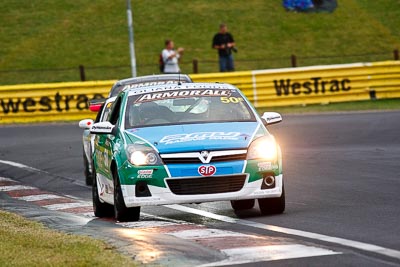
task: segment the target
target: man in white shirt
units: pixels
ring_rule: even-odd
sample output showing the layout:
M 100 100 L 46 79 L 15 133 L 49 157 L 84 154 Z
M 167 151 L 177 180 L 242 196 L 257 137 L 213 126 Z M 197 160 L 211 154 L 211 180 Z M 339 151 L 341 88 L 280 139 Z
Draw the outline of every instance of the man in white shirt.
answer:
M 178 61 L 184 49 L 182 48 L 178 48 L 176 52 L 174 49 L 174 42 L 171 40 L 166 40 L 165 43 L 165 48 L 162 52 L 162 56 L 164 64 L 164 73 L 180 73 L 180 69 L 178 63 Z

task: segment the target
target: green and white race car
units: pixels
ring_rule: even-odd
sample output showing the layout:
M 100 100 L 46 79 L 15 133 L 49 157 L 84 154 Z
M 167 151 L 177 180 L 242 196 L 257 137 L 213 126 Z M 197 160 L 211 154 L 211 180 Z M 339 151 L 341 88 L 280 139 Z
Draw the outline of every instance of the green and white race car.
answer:
M 93 160 L 95 179 L 92 187 L 94 212 L 97 217 L 115 216 L 118 221 L 139 221 L 141 206 L 216 201 L 230 201 L 234 210 L 252 209 L 257 199 L 262 214 L 282 213 L 285 208 L 285 195 L 282 168 L 282 156 L 280 147 L 273 136 L 268 132 L 266 126 L 282 121 L 280 114 L 273 112 L 265 112 L 261 118 L 238 88 L 228 84 L 210 83 L 188 83 L 181 85 L 162 85 L 124 90 L 116 97 L 106 121 L 95 123 L 90 129 L 91 134 L 95 134 Z

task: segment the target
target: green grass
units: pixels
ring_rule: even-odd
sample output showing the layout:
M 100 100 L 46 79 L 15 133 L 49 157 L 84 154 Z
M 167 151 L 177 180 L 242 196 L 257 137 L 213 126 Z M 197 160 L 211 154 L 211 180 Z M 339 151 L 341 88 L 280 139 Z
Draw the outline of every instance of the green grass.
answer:
M 199 69 L 202 73 L 218 71 L 216 50 L 211 49 L 211 39 L 218 29 L 218 24 L 222 21 L 226 22 L 235 38 L 239 51 L 236 55 L 236 70 L 245 70 L 290 67 L 290 54 L 297 54 L 299 66 L 388 60 L 393 58 L 392 51 L 400 46 L 400 33 L 397 28 L 400 23 L 400 12 L 398 0 L 353 0 L 339 1 L 339 8 L 332 14 L 317 14 L 287 13 L 281 6 L 281 1 L 250 0 L 245 2 L 238 0 L 203 0 L 149 1 L 132 1 L 135 36 L 135 47 L 139 76 L 158 72 L 157 60 L 165 39 L 172 38 L 177 45 L 186 48 L 181 67 L 184 73 L 192 73 L 192 58 L 200 60 Z M 61 0 L 8 0 L 0 2 L 2 13 L 0 17 L 0 84 L 12 84 L 38 82 L 79 81 L 78 65 L 85 65 L 87 80 L 121 79 L 130 76 L 130 65 L 126 19 L 126 1 L 91 0 L 77 0 L 73 1 Z M 69 70 L 22 72 L 10 72 L 10 70 L 31 69 L 65 69 Z M 121 66 L 118 68 L 102 68 L 105 66 Z
M 29 221 L 17 215 L 0 210 L 0 266 L 80 266 L 135 266 L 132 260 L 115 252 L 114 248 L 100 241 L 87 237 L 71 235 L 50 230 L 36 222 Z
M 299 114 L 314 113 L 335 112 L 368 111 L 377 111 L 400 110 L 400 99 L 382 99 L 378 100 L 357 101 L 353 102 L 333 103 L 321 105 L 320 104 L 301 106 L 280 107 L 276 107 L 271 109 L 265 108 L 261 108 L 257 109 L 260 114 L 266 111 L 273 111 L 278 112 L 282 114 Z

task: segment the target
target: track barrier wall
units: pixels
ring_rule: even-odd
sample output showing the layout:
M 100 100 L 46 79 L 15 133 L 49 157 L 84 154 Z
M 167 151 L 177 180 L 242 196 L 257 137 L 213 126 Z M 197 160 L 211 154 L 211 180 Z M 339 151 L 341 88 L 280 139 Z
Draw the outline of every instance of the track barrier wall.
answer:
M 224 73 L 196 74 L 190 75 L 195 82 L 221 82 L 230 83 L 238 87 L 257 108 L 264 108 L 282 106 L 315 104 L 389 98 L 400 98 L 400 61 L 388 61 L 386 62 L 362 63 L 292 68 Z M 102 98 L 107 96 L 115 80 L 105 81 L 53 83 L 45 84 L 31 84 L 0 86 L 0 124 L 61 121 L 74 121 L 86 118 L 95 118 L 95 113 L 88 111 L 88 100 L 95 98 Z

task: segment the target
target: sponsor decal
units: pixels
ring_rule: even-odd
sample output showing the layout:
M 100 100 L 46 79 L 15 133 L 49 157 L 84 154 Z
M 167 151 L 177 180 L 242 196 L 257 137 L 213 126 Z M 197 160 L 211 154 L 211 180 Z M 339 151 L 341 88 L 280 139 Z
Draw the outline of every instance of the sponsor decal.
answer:
M 100 196 L 103 196 L 105 192 L 106 189 L 104 184 L 100 183 L 99 185 L 100 189 Z
M 318 93 L 324 94 L 328 92 L 334 93 L 342 91 L 350 91 L 351 88 L 350 84 L 352 82 L 348 79 L 338 80 L 335 79 L 331 80 L 324 80 L 320 77 L 314 77 L 307 81 L 302 83 L 294 82 L 290 79 L 273 80 L 277 96 L 285 95 L 286 96 L 291 94 L 295 95 L 306 94 L 304 95 L 316 94 L 320 94 Z
M 215 174 L 216 172 L 216 167 L 212 165 L 203 165 L 198 168 L 198 173 L 203 176 L 211 176 Z
M 161 92 L 155 92 L 151 93 L 143 94 L 139 96 L 135 103 L 138 103 L 158 100 L 171 99 L 191 97 L 200 96 L 209 96 L 216 97 L 214 96 L 225 97 L 229 97 L 231 94 L 231 90 L 217 89 L 200 89 L 198 90 L 173 90 Z
M 153 173 L 153 169 L 147 169 L 145 170 L 138 170 L 137 173 L 137 175 L 138 173 L 137 178 L 152 178 Z
M 89 105 L 88 103 L 90 99 L 102 99 L 105 97 L 101 94 L 87 95 L 83 94 L 71 95 L 63 95 L 58 92 L 53 96 L 43 96 L 38 99 L 32 97 L 20 98 L 8 98 L 0 99 L 0 113 L 3 113 L 5 115 L 9 114 L 30 113 L 44 113 L 53 111 L 62 112 L 67 112 L 71 109 L 84 110 L 89 110 Z
M 160 143 L 171 144 L 178 143 L 195 141 L 212 140 L 239 140 L 241 133 L 239 132 L 195 132 L 197 133 L 183 134 L 179 134 L 164 136 L 160 141 Z
M 263 171 L 268 171 L 273 169 L 277 169 L 278 167 L 278 165 L 277 164 L 273 164 L 270 162 L 261 162 L 257 164 L 258 167 L 258 171 L 262 172 Z
M 91 128 L 91 130 L 110 130 L 114 127 L 106 126 L 97 126 L 93 125 Z
M 257 164 L 259 172 L 260 171 L 265 171 L 270 170 L 272 169 L 272 165 L 271 162 L 261 162 Z
M 108 194 L 112 194 L 113 192 L 113 188 L 110 187 L 112 186 L 106 185 L 105 188 L 105 192 Z

